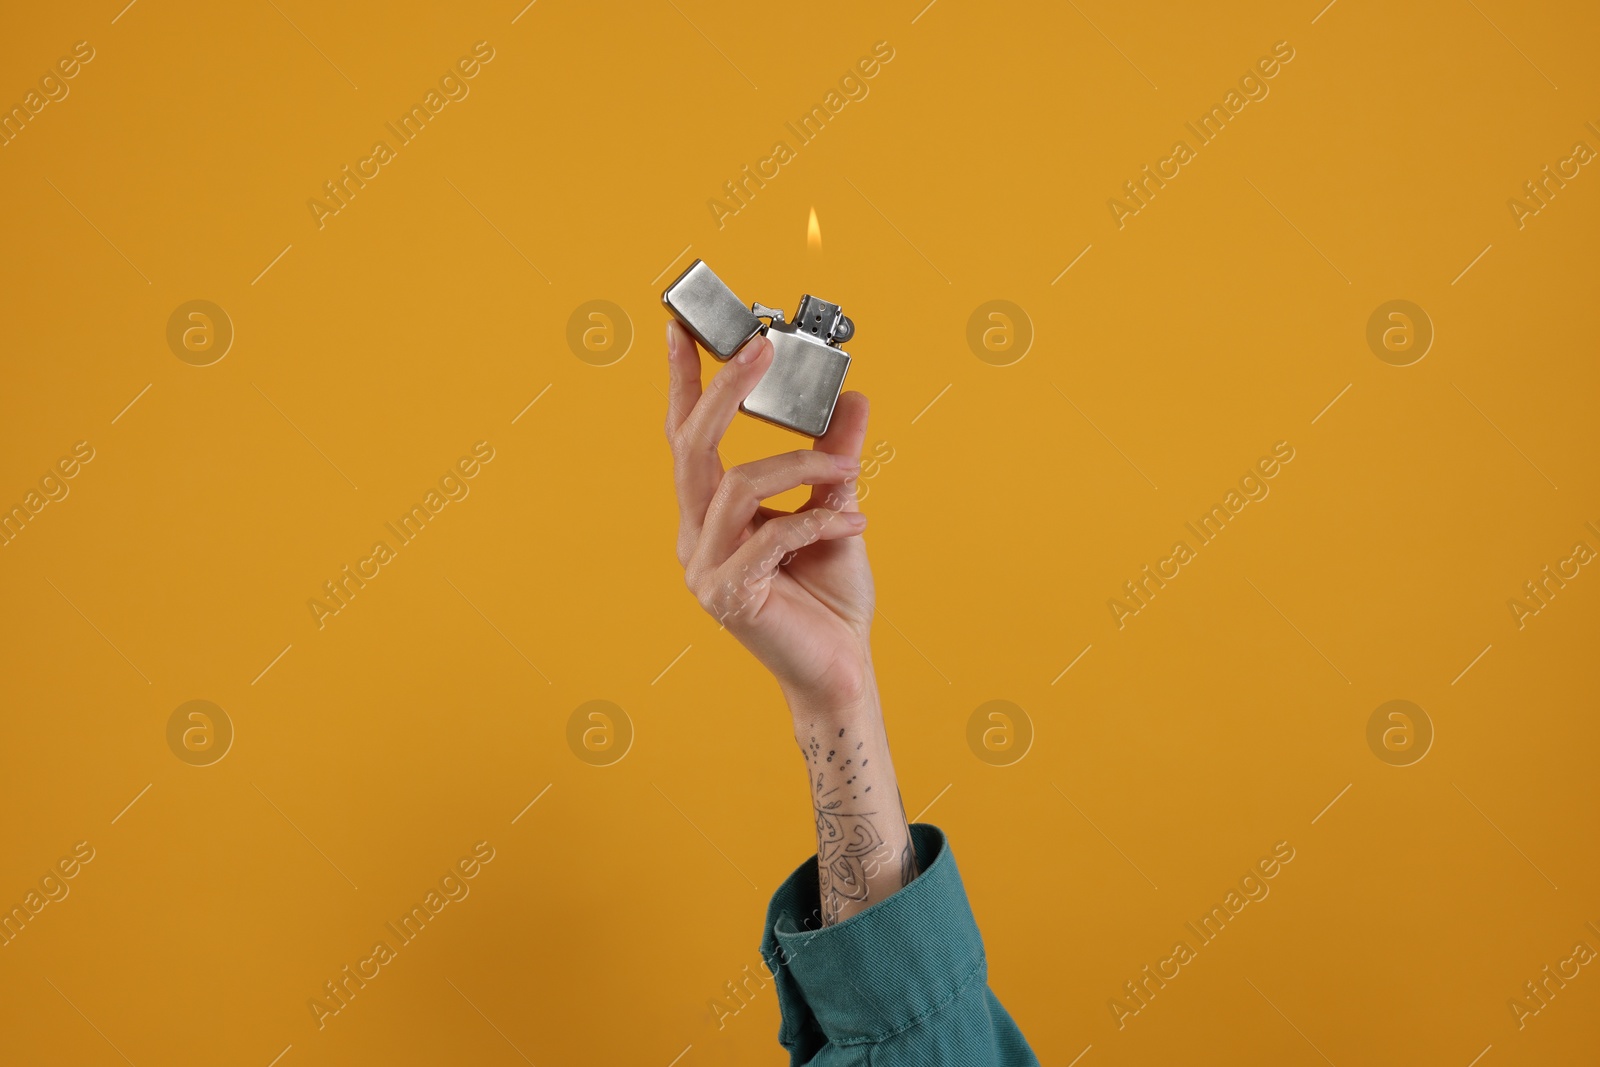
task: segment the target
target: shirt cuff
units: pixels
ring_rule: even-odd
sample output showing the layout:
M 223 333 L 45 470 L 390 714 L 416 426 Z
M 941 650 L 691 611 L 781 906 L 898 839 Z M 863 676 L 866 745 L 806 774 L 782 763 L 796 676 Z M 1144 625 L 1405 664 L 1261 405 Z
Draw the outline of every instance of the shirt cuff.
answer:
M 789 1047 L 810 1045 L 819 1037 L 841 1046 L 876 1042 L 913 1027 L 954 1000 L 972 983 L 986 984 L 986 962 L 981 938 L 945 835 L 932 824 L 914 824 L 910 829 L 921 872 L 909 885 L 840 923 L 821 928 L 819 888 L 815 856 L 800 865 L 775 893 L 769 906 L 761 951 L 776 982 L 782 1014 L 779 1042 Z

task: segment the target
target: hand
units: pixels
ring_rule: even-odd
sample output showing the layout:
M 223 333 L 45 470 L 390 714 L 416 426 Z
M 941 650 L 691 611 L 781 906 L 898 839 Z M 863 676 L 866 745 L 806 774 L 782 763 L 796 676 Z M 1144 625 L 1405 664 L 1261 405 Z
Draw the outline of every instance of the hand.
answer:
M 702 389 L 699 351 L 690 333 L 675 320 L 668 323 L 669 399 L 665 431 L 672 447 L 680 518 L 677 553 L 689 586 L 702 605 L 775 675 L 792 709 L 852 710 L 877 700 L 870 664 L 869 632 L 874 608 L 873 582 L 861 533 L 867 523 L 857 506 L 855 484 L 867 423 L 867 397 L 850 391 L 840 395 L 828 430 L 812 447 L 724 469 L 718 445 L 742 403 L 770 366 L 774 347 L 764 335 L 753 340 Z M 793 514 L 763 506 L 761 501 L 801 485 L 813 486 L 809 500 Z

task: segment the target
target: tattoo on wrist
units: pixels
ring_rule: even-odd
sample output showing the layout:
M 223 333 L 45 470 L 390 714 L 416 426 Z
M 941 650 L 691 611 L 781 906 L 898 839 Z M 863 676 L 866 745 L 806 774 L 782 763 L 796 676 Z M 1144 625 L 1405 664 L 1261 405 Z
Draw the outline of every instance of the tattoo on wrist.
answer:
M 859 756 L 866 742 L 853 740 L 843 727 L 833 736 L 818 740 L 813 723 L 808 742 L 801 742 L 812 790 L 818 843 L 817 859 L 822 918 L 825 926 L 841 921 L 847 905 L 863 905 L 871 901 L 873 884 L 886 889 L 883 874 L 890 873 L 895 883 L 887 889 L 890 893 L 910 883 L 919 873 L 902 800 L 897 797 L 898 812 L 886 815 L 878 809 L 879 798 L 872 797 L 872 784 L 860 780 L 868 771 L 871 758 Z

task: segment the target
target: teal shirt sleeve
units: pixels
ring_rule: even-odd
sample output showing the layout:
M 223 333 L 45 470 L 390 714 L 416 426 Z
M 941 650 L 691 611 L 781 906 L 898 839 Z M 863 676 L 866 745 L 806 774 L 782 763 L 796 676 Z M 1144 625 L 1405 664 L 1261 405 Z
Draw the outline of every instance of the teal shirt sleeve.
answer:
M 911 829 L 921 872 L 911 884 L 842 922 L 821 928 L 818 878 L 814 856 L 793 872 L 774 894 L 769 906 L 761 951 L 776 986 L 781 1016 L 779 1040 L 791 1056 L 791 1067 L 827 1067 L 1037 1067 L 1038 1061 L 1010 1016 L 988 988 L 986 958 L 980 934 L 944 834 L 935 825 L 915 824 Z

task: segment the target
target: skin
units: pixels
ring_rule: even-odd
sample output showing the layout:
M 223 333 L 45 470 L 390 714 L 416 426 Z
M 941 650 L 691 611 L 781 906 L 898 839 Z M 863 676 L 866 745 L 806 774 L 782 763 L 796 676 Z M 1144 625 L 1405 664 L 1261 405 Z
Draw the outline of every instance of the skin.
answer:
M 772 363 L 772 344 L 757 336 L 703 386 L 699 348 L 685 328 L 674 320 L 668 324 L 669 390 L 665 430 L 672 450 L 680 520 L 676 551 L 688 586 L 704 608 L 773 674 L 788 705 L 805 768 L 818 840 L 818 878 L 824 926 L 842 921 L 908 885 L 919 873 L 889 748 L 871 657 L 870 630 L 874 609 L 874 588 L 855 490 L 868 417 L 868 399 L 856 391 L 841 394 L 828 431 L 810 447 L 725 469 L 718 446 L 743 401 Z M 761 502 L 802 485 L 812 486 L 809 500 L 793 514 L 766 507 Z

